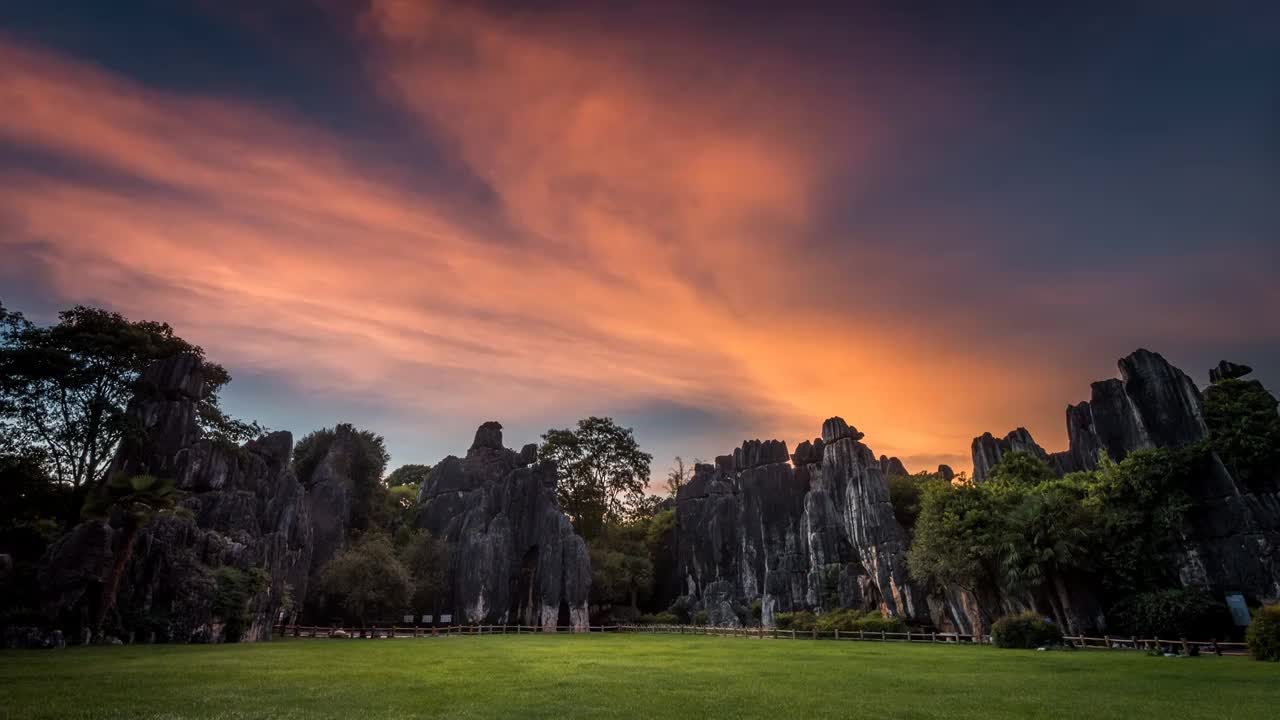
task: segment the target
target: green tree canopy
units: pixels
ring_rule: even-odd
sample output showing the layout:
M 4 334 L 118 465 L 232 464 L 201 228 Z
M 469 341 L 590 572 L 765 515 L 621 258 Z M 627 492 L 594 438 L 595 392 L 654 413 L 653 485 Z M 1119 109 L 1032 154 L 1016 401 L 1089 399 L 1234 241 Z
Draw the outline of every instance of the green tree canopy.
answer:
M 43 328 L 0 306 L 0 451 L 31 446 L 42 450 L 55 480 L 71 487 L 76 510 L 84 497 L 82 490 L 103 481 L 119 441 L 129 428 L 126 407 L 133 394 L 138 376 L 151 362 L 185 352 L 203 357 L 202 349 L 183 340 L 165 323 L 129 320 L 121 314 L 95 308 L 80 306 L 61 312 L 57 323 Z M 205 360 L 203 370 L 207 395 L 198 406 L 199 420 L 207 434 L 239 442 L 257 434 L 261 428 L 226 417 L 218 405 L 218 391 L 231 379 L 224 368 Z
M 1204 397 L 1206 422 L 1210 430 L 1209 443 L 1236 476 L 1252 488 L 1261 489 L 1268 483 L 1280 483 L 1276 468 L 1280 466 L 1280 415 L 1277 411 L 1277 400 L 1256 380 L 1227 379 L 1219 381 L 1206 390 Z
M 419 464 L 407 464 L 399 467 L 386 476 L 384 484 L 392 488 L 404 486 L 413 486 L 419 489 L 431 471 L 431 466 Z
M 397 556 L 391 540 L 383 533 L 365 533 L 350 546 L 337 554 L 323 569 L 320 576 L 321 590 L 335 607 L 340 609 L 347 620 L 362 623 L 380 620 L 402 611 L 408 607 L 415 589 L 412 575 Z
M 543 442 L 539 449 L 539 459 L 556 461 L 560 476 L 557 488 L 561 507 L 571 519 L 577 532 L 589 540 L 599 536 L 607 523 L 618 524 L 632 517 L 645 506 L 645 490 L 649 484 L 651 455 L 641 450 L 631 429 L 620 427 L 610 418 L 590 417 L 579 421 L 574 429 L 551 429 L 542 436 Z
M 447 584 L 451 553 L 448 543 L 436 539 L 427 530 L 415 530 L 399 553 L 401 561 L 410 574 L 413 582 L 412 606 L 416 609 L 434 611 L 441 603 L 446 601 Z

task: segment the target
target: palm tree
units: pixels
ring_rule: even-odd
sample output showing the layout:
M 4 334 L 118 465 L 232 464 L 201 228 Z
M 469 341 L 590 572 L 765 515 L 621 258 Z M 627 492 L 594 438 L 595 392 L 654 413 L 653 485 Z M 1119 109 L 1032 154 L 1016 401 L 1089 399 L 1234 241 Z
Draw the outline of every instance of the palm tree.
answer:
M 101 597 L 93 619 L 92 629 L 94 638 L 100 637 L 102 625 L 110 609 L 114 606 L 120 580 L 132 556 L 137 537 L 141 529 L 160 513 L 174 509 L 181 497 L 172 480 L 158 478 L 148 475 L 129 476 L 122 473 L 111 477 L 86 498 L 82 513 L 87 518 L 109 518 L 116 509 L 123 515 L 122 540 L 118 547 L 112 568 L 103 585 Z

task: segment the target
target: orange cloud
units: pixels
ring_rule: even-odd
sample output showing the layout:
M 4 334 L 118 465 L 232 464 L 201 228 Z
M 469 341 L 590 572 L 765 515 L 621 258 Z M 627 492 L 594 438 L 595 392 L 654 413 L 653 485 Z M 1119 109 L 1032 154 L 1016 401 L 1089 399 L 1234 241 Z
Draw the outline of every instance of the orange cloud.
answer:
M 743 421 L 723 432 L 713 427 L 668 449 L 689 456 L 724 452 L 744 433 L 796 441 L 815 435 L 823 418 L 839 413 L 860 427 L 878 452 L 966 467 L 968 442 L 978 432 L 1026 424 L 1049 446 L 1062 444 L 1061 406 L 1083 397 L 1094 370 L 1047 364 L 1043 347 L 1023 355 L 967 342 L 954 310 L 876 301 L 913 291 L 899 282 L 910 262 L 854 236 L 844 246 L 860 262 L 828 262 L 810 239 L 829 231 L 821 218 L 836 174 L 872 182 L 877 146 L 891 142 L 894 133 L 852 97 L 838 104 L 798 81 L 784 63 L 686 47 L 678 37 L 634 38 L 415 2 L 378 2 L 363 21 L 371 79 L 435 141 L 442 140 L 497 199 L 490 213 L 424 192 L 357 151 L 354 143 L 286 112 L 232 100 L 162 92 L 82 62 L 0 37 L 0 140 L 70 162 L 84 173 L 58 173 L 34 167 L 0 168 L 0 246 L 15 262 L 0 273 L 42 272 L 67 301 L 102 301 L 138 317 L 162 317 L 229 365 L 282 371 L 307 393 L 372 396 L 401 410 L 457 419 L 463 427 L 491 417 L 535 423 L 667 401 Z M 950 264 L 929 277 L 956 277 L 965 267 Z

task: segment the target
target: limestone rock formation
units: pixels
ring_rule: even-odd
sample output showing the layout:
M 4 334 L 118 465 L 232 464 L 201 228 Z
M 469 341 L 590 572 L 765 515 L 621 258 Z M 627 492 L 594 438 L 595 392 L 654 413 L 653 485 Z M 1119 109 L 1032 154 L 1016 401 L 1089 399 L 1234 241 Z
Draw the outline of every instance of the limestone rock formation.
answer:
M 1251 373 L 1253 369 L 1249 366 L 1222 360 L 1217 366 L 1209 371 L 1210 382 L 1215 383 L 1224 380 L 1241 378 Z
M 185 353 L 153 364 L 142 377 L 128 413 L 140 422 L 142 433 L 123 442 L 111 466 L 112 473 L 149 474 L 172 479 L 185 496 L 180 505 L 186 512 L 161 515 L 141 530 L 115 602 L 121 631 L 132 633 L 135 640 L 220 641 L 228 618 L 216 616 L 213 605 L 217 592 L 216 569 L 225 565 L 266 578 L 265 585 L 249 599 L 244 640 L 268 639 L 285 598 L 305 595 L 312 540 L 302 488 L 290 471 L 291 435 L 278 432 L 236 447 L 201 436 L 196 407 L 205 392 L 200 358 Z M 66 625 L 82 627 L 112 564 L 121 535 L 110 522 L 83 522 L 48 550 L 40 578 L 47 609 Z
M 973 439 L 971 448 L 973 459 L 973 478 L 975 482 L 983 482 L 990 472 L 1001 460 L 1006 453 L 1017 451 L 1028 452 L 1048 462 L 1052 462 L 1049 456 L 1024 427 L 1019 427 L 1002 438 L 996 438 L 989 432 Z
M 863 435 L 837 416 L 824 422 L 821 438 L 799 444 L 788 465 L 785 445 L 779 441 L 747 441 L 731 455 L 719 456 L 715 465 L 696 465 L 694 477 L 677 495 L 676 573 L 683 595 L 691 608 L 705 610 L 712 624 L 735 625 L 748 621 L 751 603 L 759 601 L 763 623 L 772 624 L 776 613 L 804 609 L 879 608 L 891 615 L 922 621 L 927 615 L 924 599 L 907 579 L 905 562 L 906 536 L 893 514 L 882 464 L 861 441 Z M 883 466 L 902 468 L 886 458 Z
M 554 463 L 536 461 L 536 446 L 527 446 L 519 453 L 502 446 L 502 425 L 489 421 L 478 428 L 473 444 L 464 458 L 449 456 L 437 464 L 420 490 L 418 524 L 453 547 L 450 579 L 451 612 L 459 622 L 540 625 L 549 630 L 566 625 L 584 629 L 588 624 L 588 596 L 591 580 L 590 560 L 585 542 L 575 534 L 556 497 L 557 471 Z
M 947 482 L 951 482 L 955 478 L 956 474 L 950 465 L 945 464 L 939 464 L 936 473 L 942 479 Z
M 1120 378 L 1093 382 L 1090 401 L 1068 406 L 1066 413 L 1069 449 L 1061 453 L 1046 454 L 1021 427 L 1000 441 L 988 433 L 973 440 L 974 480 L 982 480 L 1005 451 L 1023 449 L 1045 459 L 1059 473 L 1097 469 L 1101 452 L 1117 462 L 1136 450 L 1151 448 L 1178 448 L 1201 442 L 1209 436 L 1202 394 L 1190 377 L 1155 352 L 1140 349 L 1118 361 Z M 1183 583 L 1216 591 L 1240 591 L 1259 601 L 1274 602 L 1280 595 L 1280 467 L 1273 470 L 1277 483 L 1254 489 L 1232 475 L 1216 454 L 1209 452 L 1188 490 L 1194 502 L 1178 566 Z M 1209 373 L 1214 383 L 1246 376 L 1251 369 L 1225 360 Z

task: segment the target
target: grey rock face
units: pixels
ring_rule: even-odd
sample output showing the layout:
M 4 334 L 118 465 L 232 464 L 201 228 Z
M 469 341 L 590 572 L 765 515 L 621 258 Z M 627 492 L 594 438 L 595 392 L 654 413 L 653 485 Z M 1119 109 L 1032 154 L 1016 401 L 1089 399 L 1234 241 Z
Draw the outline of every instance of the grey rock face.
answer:
M 588 601 L 591 579 L 590 559 L 585 542 L 575 534 L 556 497 L 557 472 L 553 463 L 536 461 L 536 448 L 525 447 L 519 454 L 502 446 L 501 424 L 491 421 L 481 426 L 465 458 L 447 457 L 436 465 L 420 492 L 418 523 L 436 537 L 450 542 L 453 550 L 450 576 L 452 607 L 441 609 L 466 622 L 540 625 L 552 631 L 558 624 L 584 628 L 589 624 Z
M 946 482 L 950 482 L 955 478 L 956 474 L 950 465 L 945 464 L 940 464 L 937 469 L 936 474 Z
M 1246 376 L 1252 372 L 1252 368 L 1246 365 L 1238 364 L 1223 360 L 1214 368 L 1210 369 L 1209 374 L 1211 384 L 1224 380 L 1231 379 L 1235 379 Z
M 879 608 L 892 615 L 921 619 L 927 611 L 920 596 L 907 580 L 905 562 L 906 536 L 893 516 L 881 462 L 859 441 L 864 436 L 838 417 L 824 422 L 822 439 L 799 444 L 788 465 L 784 443 L 748 441 L 731 456 L 721 456 L 715 465 L 697 465 L 694 477 L 677 495 L 676 574 L 691 608 L 705 610 L 711 623 L 735 626 L 747 618 L 752 602 L 760 602 L 763 623 L 772 624 L 776 613 L 805 609 L 830 610 L 840 607 Z
M 1189 376 L 1152 351 L 1140 349 L 1118 361 L 1121 378 L 1093 382 L 1090 401 L 1068 406 L 1066 413 L 1069 450 L 1048 455 L 1021 428 L 1000 441 L 987 434 L 973 440 L 974 478 L 982 480 L 1005 451 L 1021 448 L 1044 458 L 1060 473 L 1097 469 L 1101 452 L 1118 462 L 1134 451 L 1150 448 L 1179 448 L 1202 441 L 1208 436 L 1201 393 Z M 1178 564 L 1183 584 L 1219 591 L 1242 591 L 1261 602 L 1273 602 L 1280 597 L 1280 492 L 1280 468 L 1276 469 L 1277 484 L 1251 488 L 1234 477 L 1215 454 L 1209 452 L 1188 490 L 1195 502 Z M 1243 377 L 1251 370 L 1246 366 L 1223 361 L 1209 373 L 1214 381 Z
M 122 444 L 112 464 L 112 472 L 151 474 L 172 479 L 186 495 L 181 504 L 187 513 L 160 515 L 140 532 L 117 594 L 116 608 L 126 625 L 143 634 L 134 640 L 221 641 L 222 618 L 215 617 L 212 607 L 215 592 L 214 569 L 228 564 L 246 572 L 259 567 L 268 578 L 267 588 L 250 599 L 247 640 L 268 639 L 285 595 L 304 596 L 312 541 L 303 490 L 289 468 L 292 440 L 288 433 L 274 433 L 236 448 L 204 438 L 196 421 L 196 406 L 205 390 L 198 357 L 181 355 L 155 363 L 146 372 L 128 412 L 141 422 L 145 432 Z M 109 522 L 83 522 L 48 550 L 40 576 L 47 610 L 73 625 L 85 618 L 113 562 L 119 535 Z
M 971 448 L 974 463 L 973 478 L 976 483 L 985 481 L 990 472 L 1000 461 L 1006 453 L 1017 451 L 1027 452 L 1051 463 L 1050 457 L 1025 428 L 1019 427 L 1002 438 L 996 438 L 990 433 L 985 433 L 973 440 Z
M 879 459 L 881 470 L 885 477 L 898 476 L 905 476 L 910 474 L 905 467 L 899 458 L 881 455 Z

